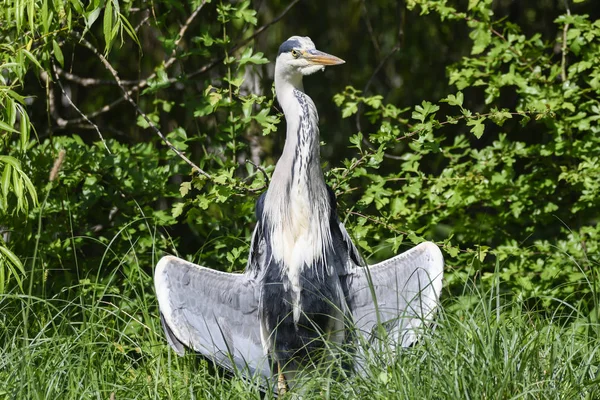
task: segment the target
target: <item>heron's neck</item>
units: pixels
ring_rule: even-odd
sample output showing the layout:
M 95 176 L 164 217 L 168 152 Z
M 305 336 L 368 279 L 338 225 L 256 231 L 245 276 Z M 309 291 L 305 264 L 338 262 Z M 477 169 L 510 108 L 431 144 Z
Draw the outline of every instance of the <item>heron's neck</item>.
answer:
M 289 126 L 290 120 L 297 113 L 296 108 L 297 102 L 293 100 L 293 91 L 298 90 L 304 93 L 304 89 L 301 75 L 286 75 L 282 73 L 275 73 L 275 89 L 278 101 L 283 111 Z
M 264 204 L 265 215 L 271 230 L 271 237 L 273 241 L 273 255 L 289 268 L 289 273 L 294 274 L 305 266 L 324 260 L 330 237 L 329 220 L 331 209 L 328 194 L 320 164 L 319 145 L 318 115 L 313 101 L 303 92 L 301 79 L 295 81 L 275 79 L 278 100 L 286 116 L 287 134 L 283 152 L 274 171 Z
M 286 134 L 286 140 L 281 158 L 276 167 L 272 181 L 285 182 L 288 187 L 294 186 L 310 186 L 319 185 L 324 188 L 325 184 L 320 165 L 320 145 L 318 123 L 318 114 L 312 99 L 304 93 L 301 78 L 293 79 L 289 78 L 284 80 L 276 78 L 275 83 L 277 96 L 284 113 L 287 127 Z M 308 196 L 320 195 L 321 191 L 314 192 L 310 187 L 306 187 L 306 191 L 300 190 Z

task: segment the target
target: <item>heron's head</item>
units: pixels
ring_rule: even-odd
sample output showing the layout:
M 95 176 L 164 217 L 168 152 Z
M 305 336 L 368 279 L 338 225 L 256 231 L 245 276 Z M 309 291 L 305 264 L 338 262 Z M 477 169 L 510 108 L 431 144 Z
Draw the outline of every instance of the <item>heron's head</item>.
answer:
M 309 75 L 325 68 L 325 66 L 336 65 L 345 63 L 345 61 L 335 56 L 323 52 L 316 49 L 314 44 L 309 37 L 293 36 L 281 44 L 276 62 L 276 73 L 286 76 L 298 76 Z

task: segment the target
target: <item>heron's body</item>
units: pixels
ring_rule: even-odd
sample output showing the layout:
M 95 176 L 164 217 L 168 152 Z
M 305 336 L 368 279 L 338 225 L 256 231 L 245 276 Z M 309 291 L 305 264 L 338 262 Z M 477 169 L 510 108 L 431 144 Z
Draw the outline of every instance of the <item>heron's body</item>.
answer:
M 280 383 L 284 375 L 291 376 L 297 367 L 304 365 L 328 340 L 338 344 L 348 340 L 349 323 L 369 342 L 381 340 L 373 333 L 378 322 L 386 322 L 391 347 L 404 346 L 413 342 L 418 334 L 414 330 L 430 319 L 440 293 L 443 261 L 439 248 L 431 243 L 424 243 L 390 260 L 364 269 L 357 250 L 337 215 L 335 195 L 327 186 L 320 166 L 318 116 L 314 102 L 303 92 L 302 77 L 330 65 L 344 63 L 339 58 L 316 51 L 310 38 L 292 37 L 281 46 L 275 69 L 275 89 L 287 123 L 286 142 L 266 193 L 258 199 L 256 212 L 257 222 L 245 274 L 218 273 L 173 257 L 164 257 L 157 266 L 155 276 L 157 295 L 168 341 L 179 354 L 183 354 L 183 346 L 189 346 L 227 368 L 240 369 L 269 376 L 271 360 L 277 363 Z
M 343 271 L 335 260 L 335 251 L 348 253 L 347 249 L 334 249 L 332 245 L 332 204 L 320 165 L 320 146 L 317 110 L 311 98 L 304 93 L 301 79 L 297 79 L 276 68 L 275 90 L 287 121 L 287 135 L 282 155 L 274 171 L 272 182 L 264 196 L 261 215 L 256 215 L 261 221 L 262 236 L 271 253 L 260 279 L 263 288 L 259 304 L 259 317 L 263 344 L 280 364 L 289 365 L 292 360 L 305 359 L 321 344 L 319 338 L 324 337 L 340 344 L 344 338 L 344 324 L 347 308 L 339 276 Z

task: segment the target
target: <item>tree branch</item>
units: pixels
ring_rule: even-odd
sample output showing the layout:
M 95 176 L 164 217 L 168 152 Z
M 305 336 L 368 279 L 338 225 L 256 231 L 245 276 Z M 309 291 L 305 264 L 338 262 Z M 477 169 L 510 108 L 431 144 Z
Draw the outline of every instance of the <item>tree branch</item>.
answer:
M 105 85 L 116 85 L 116 82 L 112 80 L 91 78 L 87 78 L 76 75 L 64 70 L 58 66 L 56 66 L 52 69 L 54 69 L 55 74 L 60 76 L 64 78 L 81 86 L 85 87 Z M 120 82 L 124 85 L 135 85 L 140 81 L 123 80 Z
M 561 63 L 561 76 L 562 82 L 567 82 L 566 64 L 567 42 L 567 35 L 569 27 L 568 23 L 563 27 L 562 43 L 561 54 L 562 52 Z M 565 5 L 568 17 L 571 15 L 570 9 L 567 2 L 569 1 L 565 0 Z
M 109 111 L 116 106 L 121 103 L 136 92 L 144 88 L 148 85 L 148 82 L 156 77 L 156 72 L 154 72 L 143 80 L 137 82 L 136 86 L 125 92 L 124 96 L 114 101 L 91 113 L 86 117 L 93 118 Z M 189 26 L 194 19 L 206 3 L 206 0 L 204 0 L 192 13 L 181 28 L 178 34 L 178 38 L 176 39 L 174 48 L 169 59 L 165 62 L 164 67 L 165 69 L 171 66 L 176 59 L 176 52 L 177 48 Z M 71 119 L 67 121 L 69 124 L 74 123 L 80 123 L 86 120 L 83 117 L 78 119 Z M 136 81 L 120 81 L 118 85 L 122 85 L 126 83 L 133 83 Z M 81 35 L 74 33 L 76 37 L 78 37 L 81 41 Z M 97 84 L 97 81 L 88 81 Z M 84 82 L 88 82 L 84 77 Z
M 97 125 L 92 122 L 73 102 L 69 96 L 66 92 L 58 76 L 55 63 L 52 58 L 51 62 L 54 73 L 56 77 L 56 82 L 60 88 L 63 95 L 67 100 L 70 105 L 77 111 L 87 123 L 94 127 L 97 133 L 105 148 L 109 154 L 111 153 L 101 132 Z M 57 122 L 60 126 L 65 124 L 65 120 L 59 119 L 58 118 Z
M 401 46 L 401 41 L 402 35 L 399 33 L 397 37 L 397 42 L 388 54 L 386 54 L 374 70 L 362 91 L 364 95 L 371 85 L 375 77 L 392 56 L 394 54 L 400 50 Z M 377 54 L 378 58 L 381 56 L 381 52 L 368 17 L 368 11 L 363 0 L 362 4 L 368 31 Z M 355 121 L 357 132 L 361 132 L 362 130 L 360 119 L 362 108 L 362 104 L 359 103 Z M 362 143 L 372 150 L 376 150 L 366 137 L 363 136 Z M 402 158 L 390 154 L 384 153 L 384 157 L 398 160 Z M 400 22 L 399 32 L 403 31 Z
M 284 17 L 300 0 L 293 0 L 278 16 L 256 30 L 254 34 L 234 45 L 230 52 L 235 51 L 250 42 Z M 192 13 L 180 30 L 178 34 L 179 37 L 175 43 L 175 47 L 170 58 L 165 63 L 165 68 L 170 67 L 176 59 L 176 51 L 177 47 L 194 18 L 195 18 L 206 1 L 203 1 L 199 7 Z M 184 76 L 189 79 L 202 74 L 208 71 L 224 61 L 224 57 L 219 57 L 211 61 L 199 69 L 189 74 Z M 88 114 L 88 118 L 94 118 L 109 111 L 127 99 L 123 96 L 102 107 L 99 109 Z M 155 72 L 141 81 L 137 81 L 137 84 L 127 91 L 127 95 L 131 96 L 136 92 L 146 87 L 150 80 L 157 76 Z M 82 118 L 65 120 L 67 124 L 77 124 L 86 121 Z M 177 82 L 179 78 L 169 78 L 168 82 L 173 83 Z M 122 81 L 122 83 L 132 84 L 136 81 Z M 80 78 L 85 82 L 87 78 Z M 91 83 L 94 81 L 88 81 Z
M 80 44 L 92 51 L 105 67 L 113 76 L 119 87 L 122 91 L 125 99 L 135 108 L 138 113 L 163 141 L 165 144 L 196 171 L 207 178 L 212 180 L 212 176 L 199 167 L 188 158 L 170 142 L 158 128 L 139 107 L 131 97 L 129 93 L 122 84 L 117 72 L 101 53 L 89 42 L 79 34 L 75 32 L 71 32 L 79 39 Z
M 248 43 L 253 40 L 271 26 L 276 23 L 284 17 L 300 0 L 293 0 L 282 12 L 282 13 L 275 18 L 264 25 L 257 29 L 255 33 L 249 37 L 239 42 L 230 49 L 229 52 L 232 53 L 239 49 Z M 225 57 L 221 57 L 212 61 L 198 70 L 191 73 L 187 75 L 187 78 L 191 78 L 195 76 L 199 75 L 211 69 L 218 64 L 224 61 Z

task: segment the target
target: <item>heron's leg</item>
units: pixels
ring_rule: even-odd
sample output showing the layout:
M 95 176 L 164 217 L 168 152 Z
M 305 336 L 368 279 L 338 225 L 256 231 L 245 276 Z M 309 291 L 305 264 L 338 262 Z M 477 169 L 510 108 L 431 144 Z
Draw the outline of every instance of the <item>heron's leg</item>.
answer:
M 284 375 L 280 364 L 278 360 L 277 362 L 278 376 L 278 395 L 282 395 L 286 394 L 288 389 L 285 376 Z

